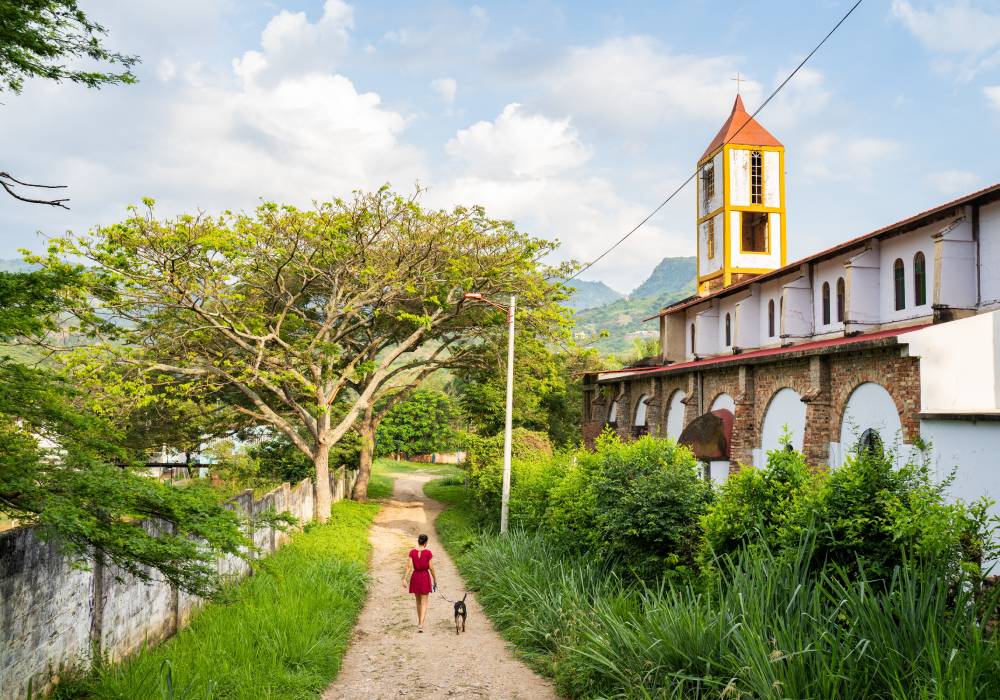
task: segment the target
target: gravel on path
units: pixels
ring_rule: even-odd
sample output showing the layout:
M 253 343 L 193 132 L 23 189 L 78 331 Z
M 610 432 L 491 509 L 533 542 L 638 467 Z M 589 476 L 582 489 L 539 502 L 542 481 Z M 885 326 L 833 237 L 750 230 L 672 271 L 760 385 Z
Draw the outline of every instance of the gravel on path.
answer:
M 467 597 L 468 620 L 465 634 L 456 635 L 453 620 L 453 606 L 438 594 L 431 595 L 424 633 L 417 633 L 414 597 L 403 588 L 402 579 L 407 553 L 416 543 L 417 534 L 428 534 L 441 594 L 454 601 L 465 593 L 464 583 L 435 534 L 434 521 L 443 507 L 423 494 L 423 483 L 439 477 L 419 473 L 396 475 L 392 500 L 385 501 L 368 536 L 373 546 L 370 590 L 337 679 L 325 692 L 322 699 L 485 698 L 531 700 L 546 700 L 559 698 L 552 685 L 517 659 L 490 623 L 472 593 Z

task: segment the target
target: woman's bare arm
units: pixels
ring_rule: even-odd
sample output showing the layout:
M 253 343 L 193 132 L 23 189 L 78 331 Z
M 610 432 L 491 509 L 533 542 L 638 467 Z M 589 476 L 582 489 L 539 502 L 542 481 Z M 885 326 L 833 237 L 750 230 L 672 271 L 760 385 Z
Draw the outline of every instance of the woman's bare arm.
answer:
M 410 576 L 413 570 L 413 565 L 412 560 L 408 557 L 406 561 L 406 565 L 403 580 L 403 584 L 405 588 L 409 581 Z
M 432 578 L 433 584 L 436 588 L 436 574 L 432 558 L 428 565 L 429 571 Z

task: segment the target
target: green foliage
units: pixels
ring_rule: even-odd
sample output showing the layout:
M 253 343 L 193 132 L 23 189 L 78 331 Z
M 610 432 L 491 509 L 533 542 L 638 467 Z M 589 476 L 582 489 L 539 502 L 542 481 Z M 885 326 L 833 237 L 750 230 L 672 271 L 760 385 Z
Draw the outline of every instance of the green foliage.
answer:
M 645 573 L 658 573 L 664 569 L 692 565 L 700 533 L 700 519 L 712 498 L 711 487 L 701 474 L 695 459 L 688 449 L 669 440 L 646 436 L 628 444 L 609 431 L 599 437 L 595 452 L 580 458 L 594 463 L 588 468 L 595 474 L 593 488 L 596 493 L 596 536 L 602 544 L 602 551 Z
M 293 485 L 306 478 L 314 479 L 315 475 L 315 467 L 312 461 L 298 449 L 283 435 L 276 435 L 270 439 L 262 441 L 251 446 L 247 451 L 248 457 L 257 462 L 261 474 L 266 478 L 280 482 L 286 481 Z
M 91 87 L 120 83 L 135 83 L 135 77 L 130 70 L 138 61 L 138 57 L 112 52 L 103 46 L 102 39 L 106 29 L 90 19 L 78 6 L 76 0 L 3 0 L 0 4 L 0 81 L 7 91 L 20 92 L 26 79 L 35 77 L 58 81 L 67 80 Z M 118 73 L 82 68 L 80 64 L 85 60 L 122 66 L 124 70 Z
M 597 466 L 593 460 L 574 460 L 561 475 L 548 493 L 548 505 L 545 515 L 544 529 L 554 541 L 571 550 L 598 548 L 600 540 L 597 532 L 597 493 L 594 483 L 594 471 Z
M 504 434 L 499 434 L 487 438 L 471 435 L 466 435 L 466 465 L 468 482 L 475 501 L 482 510 L 485 519 L 495 519 L 499 517 L 502 486 Z M 517 428 L 512 431 L 512 492 L 514 488 L 514 462 L 524 462 L 550 458 L 553 453 L 547 435 L 522 428 Z
M 183 698 L 293 698 L 318 697 L 336 675 L 366 593 L 366 566 L 370 548 L 366 534 L 378 507 L 341 500 L 333 506 L 329 523 L 292 536 L 292 542 L 257 564 L 257 572 L 226 592 L 225 602 L 211 603 L 197 612 L 190 625 L 168 642 L 143 652 L 119 666 L 101 666 L 94 675 L 72 687 L 60 687 L 58 698 L 85 697 L 103 700 L 127 700 L 159 697 L 167 690 L 166 669 L 170 669 L 170 682 Z
M 762 544 L 775 549 L 785 542 L 797 540 L 800 530 L 800 503 L 805 496 L 818 487 L 822 477 L 818 476 L 808 467 L 801 453 L 785 449 L 786 441 L 780 449 L 769 452 L 766 468 L 758 469 L 751 466 L 744 466 L 720 487 L 715 499 L 701 519 L 703 538 L 700 559 L 703 566 L 710 566 L 716 556 L 730 554 L 748 544 Z
M 398 453 L 409 455 L 420 455 L 446 451 L 454 448 L 455 434 L 452 426 L 455 416 L 455 409 L 450 398 L 441 392 L 425 390 L 416 390 L 409 397 L 392 408 L 379 425 L 376 435 L 376 454 L 383 455 Z

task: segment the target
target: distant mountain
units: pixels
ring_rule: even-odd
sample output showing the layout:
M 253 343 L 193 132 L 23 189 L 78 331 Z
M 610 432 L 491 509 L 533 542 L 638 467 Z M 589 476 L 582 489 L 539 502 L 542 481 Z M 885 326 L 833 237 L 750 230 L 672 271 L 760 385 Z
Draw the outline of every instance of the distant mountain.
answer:
M 567 285 L 575 290 L 569 299 L 565 302 L 566 306 L 576 311 L 580 311 L 605 305 L 626 297 L 602 282 L 575 280 Z
M 588 336 L 594 336 L 605 330 L 609 336 L 593 343 L 594 347 L 608 353 L 621 353 L 630 351 L 636 338 L 644 334 L 654 338 L 658 333 L 658 326 L 652 321 L 644 323 L 643 319 L 656 315 L 661 308 L 694 293 L 696 269 L 694 257 L 664 258 L 645 281 L 626 298 L 619 298 L 601 306 L 582 309 L 575 314 L 577 333 Z
M 667 257 L 660 262 L 645 281 L 630 294 L 629 298 L 635 299 L 652 296 L 661 296 L 666 293 L 671 293 L 683 289 L 692 284 L 696 273 L 696 257 Z

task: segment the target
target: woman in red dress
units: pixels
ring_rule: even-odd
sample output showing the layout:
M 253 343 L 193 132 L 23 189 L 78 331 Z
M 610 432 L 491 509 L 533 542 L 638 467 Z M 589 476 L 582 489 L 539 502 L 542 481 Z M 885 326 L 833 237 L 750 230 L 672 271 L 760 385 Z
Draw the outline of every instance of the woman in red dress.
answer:
M 429 594 L 436 590 L 436 576 L 432 562 L 433 554 L 426 546 L 428 539 L 427 534 L 420 534 L 418 538 L 418 547 L 410 550 L 406 564 L 406 572 L 403 579 L 404 588 L 408 585 L 408 591 L 415 595 L 418 623 L 418 632 L 423 632 L 423 626 L 427 608 Z

